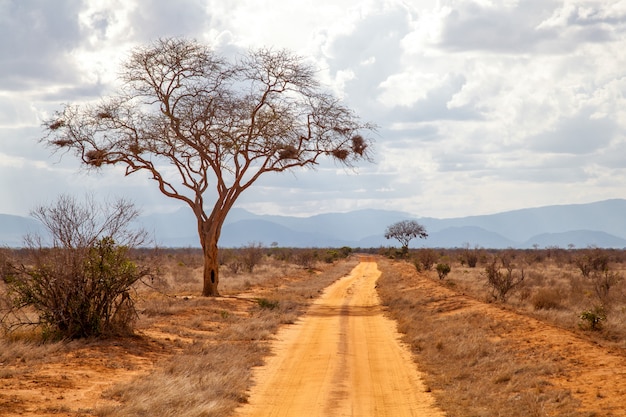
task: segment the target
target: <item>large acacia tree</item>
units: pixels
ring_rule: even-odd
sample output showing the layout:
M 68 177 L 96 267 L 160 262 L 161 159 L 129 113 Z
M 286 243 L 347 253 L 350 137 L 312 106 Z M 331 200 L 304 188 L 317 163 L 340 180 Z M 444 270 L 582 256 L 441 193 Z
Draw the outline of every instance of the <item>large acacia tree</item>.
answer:
M 349 167 L 368 156 L 369 139 L 365 134 L 375 127 L 361 121 L 357 115 L 324 89 L 317 81 L 315 69 L 302 58 L 284 50 L 254 50 L 232 61 L 218 55 L 208 46 L 186 39 L 169 38 L 135 49 L 123 66 L 120 75 L 122 86 L 116 94 L 102 99 L 96 104 L 66 105 L 45 123 L 47 134 L 42 140 L 55 149 L 73 151 L 86 167 L 96 169 L 109 165 L 123 165 L 126 175 L 147 171 L 164 195 L 185 202 L 195 214 L 200 243 L 204 253 L 204 296 L 219 296 L 218 243 L 223 222 L 239 196 L 263 174 L 316 165 L 321 157 L 330 157 Z

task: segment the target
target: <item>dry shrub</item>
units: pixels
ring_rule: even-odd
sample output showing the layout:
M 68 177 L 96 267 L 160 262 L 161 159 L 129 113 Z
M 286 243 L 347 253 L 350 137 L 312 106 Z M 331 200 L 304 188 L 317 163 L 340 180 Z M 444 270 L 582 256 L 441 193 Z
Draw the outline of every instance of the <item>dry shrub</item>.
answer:
M 533 306 L 536 310 L 541 310 L 558 309 L 562 308 L 561 304 L 562 296 L 561 292 L 559 290 L 551 288 L 540 288 L 532 297 L 531 302 Z
M 252 273 L 254 268 L 261 262 L 265 255 L 265 249 L 261 242 L 252 242 L 245 246 L 240 249 L 240 257 L 243 264 L 245 268 L 248 273 Z
M 466 244 L 464 248 L 459 255 L 459 259 L 462 265 L 466 265 L 471 268 L 475 268 L 479 260 L 481 253 L 481 249 L 478 247 L 471 249 L 469 244 Z
M 521 284 L 525 278 L 525 274 L 523 268 L 517 271 L 512 258 L 509 253 L 504 253 L 495 257 L 489 262 L 485 268 L 485 273 L 487 280 L 487 284 L 491 289 L 494 298 L 504 302 L 507 300 L 510 292 Z
M 293 257 L 296 264 L 304 268 L 309 269 L 313 268 L 316 264 L 318 259 L 318 254 L 316 250 L 307 248 L 308 249 L 302 249 L 296 252 Z
M 427 248 L 417 250 L 416 257 L 414 263 L 418 270 L 423 270 L 427 271 L 431 270 L 433 266 L 437 261 L 439 255 L 434 249 Z

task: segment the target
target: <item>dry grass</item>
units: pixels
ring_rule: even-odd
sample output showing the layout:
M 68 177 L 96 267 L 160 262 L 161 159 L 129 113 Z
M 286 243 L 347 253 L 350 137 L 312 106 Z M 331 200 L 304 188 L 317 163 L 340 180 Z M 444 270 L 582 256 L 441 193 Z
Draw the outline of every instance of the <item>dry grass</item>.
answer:
M 607 319 L 599 332 L 580 331 L 585 327 L 580 318 L 581 312 L 603 304 L 594 290 L 591 279 L 583 277 L 579 269 L 573 264 L 572 259 L 576 254 L 569 254 L 569 258 L 543 257 L 538 261 L 529 262 L 527 253 L 517 250 L 514 261 L 517 269 L 523 268 L 526 276 L 524 282 L 512 292 L 511 296 L 503 306 L 571 331 L 579 332 L 583 336 L 614 345 L 620 348 L 626 348 L 626 265 L 618 258 L 610 264 L 610 269 L 624 278 L 610 289 L 611 298 L 605 305 L 607 312 Z M 484 273 L 485 262 L 483 260 L 473 269 L 456 262 L 452 264 L 452 270 L 446 279 L 446 285 L 482 301 L 494 302 L 486 285 Z M 428 270 L 426 274 L 432 279 L 436 279 L 436 273 Z
M 383 273 L 379 281 L 379 292 L 392 317 L 398 322 L 400 332 L 404 333 L 404 340 L 415 354 L 421 370 L 426 373 L 426 383 L 437 399 L 438 405 L 451 416 L 500 416 L 517 417 L 557 415 L 562 416 L 584 416 L 576 411 L 577 403 L 569 392 L 553 388 L 550 378 L 560 375 L 562 371 L 550 355 L 538 357 L 511 343 L 501 335 L 507 334 L 507 323 L 499 321 L 481 311 L 479 303 L 442 288 L 439 294 L 413 285 L 417 273 L 411 264 L 382 261 L 379 265 Z
M 245 399 L 252 367 L 260 364 L 260 358 L 268 352 L 257 343 L 218 343 L 212 344 L 207 341 L 195 341 L 182 352 L 150 374 L 130 383 L 116 386 L 105 393 L 105 397 L 113 398 L 121 402 L 121 406 L 104 408 L 97 411 L 98 416 L 225 416 Z
M 64 345 L 60 343 L 43 343 L 37 334 L 14 334 L 9 338 L 4 338 L 0 339 L 0 364 L 28 363 L 37 364 L 43 363 L 66 350 Z
M 576 257 L 591 253 L 591 249 L 578 251 L 555 250 L 549 251 L 508 251 L 517 270 L 524 269 L 525 279 L 504 302 L 496 301 L 486 282 L 485 268 L 494 253 L 481 252 L 476 268 L 469 268 L 454 251 L 439 251 L 439 256 L 452 265 L 452 272 L 441 282 L 435 271 L 418 272 L 411 263 L 384 261 L 379 264 L 384 273 L 379 281 L 379 291 L 392 316 L 397 320 L 405 341 L 416 355 L 416 359 L 440 405 L 449 415 L 460 416 L 578 416 L 613 415 L 589 411 L 602 406 L 584 394 L 589 386 L 585 382 L 570 384 L 578 371 L 592 376 L 605 359 L 594 361 L 594 356 L 612 352 L 616 364 L 620 362 L 626 343 L 626 275 L 624 251 L 605 251 L 600 254 L 609 258 L 609 274 L 601 274 L 619 279 L 612 281 L 609 295 L 600 296 L 591 277 L 584 277 L 576 263 Z M 600 305 L 607 316 L 599 331 L 592 331 L 581 319 L 581 312 L 592 310 Z M 575 352 L 568 351 L 567 345 L 573 340 L 580 341 Z M 607 378 L 599 377 L 595 383 L 605 383 Z M 594 350 L 586 358 L 584 349 Z M 616 400 L 620 403 L 618 387 Z M 607 397 L 602 394 L 596 400 Z

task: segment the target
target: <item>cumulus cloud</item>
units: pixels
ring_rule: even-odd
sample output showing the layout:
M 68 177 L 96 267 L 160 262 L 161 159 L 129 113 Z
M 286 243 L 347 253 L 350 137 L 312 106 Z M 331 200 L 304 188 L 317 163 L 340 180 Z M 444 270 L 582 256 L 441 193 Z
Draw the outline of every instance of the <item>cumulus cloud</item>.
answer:
M 589 154 L 604 148 L 611 142 L 618 130 L 616 124 L 611 120 L 607 118 L 591 118 L 588 110 L 582 112 L 571 118 L 565 118 L 558 121 L 553 128 L 533 137 L 529 138 L 529 145 L 535 150 L 542 152 L 558 153 L 581 154 Z
M 130 16 L 130 23 L 135 40 L 142 42 L 148 42 L 160 37 L 178 37 L 190 34 L 202 34 L 211 24 L 210 17 L 207 12 L 207 2 L 202 0 L 180 0 L 173 2 L 168 2 L 160 0 L 140 0 Z
M 401 41 L 410 31 L 410 15 L 407 9 L 401 4 L 384 5 L 379 9 L 370 10 L 347 22 L 351 28 L 350 32 L 328 32 L 318 47 L 318 58 L 321 62 L 321 66 L 326 69 L 331 80 L 349 72 L 354 75 L 340 83 L 343 90 L 339 92 L 350 104 L 357 105 L 367 118 L 378 111 L 377 103 L 380 89 L 384 89 L 383 83 L 390 77 L 396 75 L 402 64 L 402 50 Z
M 52 82 L 70 83 L 76 80 L 75 66 L 67 59 L 72 50 L 80 45 L 82 35 L 77 17 L 82 2 L 75 0 L 61 0 L 53 2 L 42 0 L 23 1 L 9 0 L 0 3 L 0 53 L 2 57 L 0 61 L 0 89 L 7 91 L 19 91 L 32 86 L 38 86 Z
M 508 54 L 535 51 L 543 44 L 552 40 L 558 36 L 557 31 L 552 28 L 538 27 L 542 20 L 549 17 L 552 10 L 557 3 L 549 0 L 531 0 L 507 4 L 498 2 L 483 4 L 471 1 L 453 1 L 448 3 L 448 13 L 443 20 L 440 46 L 446 49 L 457 51 L 482 50 Z

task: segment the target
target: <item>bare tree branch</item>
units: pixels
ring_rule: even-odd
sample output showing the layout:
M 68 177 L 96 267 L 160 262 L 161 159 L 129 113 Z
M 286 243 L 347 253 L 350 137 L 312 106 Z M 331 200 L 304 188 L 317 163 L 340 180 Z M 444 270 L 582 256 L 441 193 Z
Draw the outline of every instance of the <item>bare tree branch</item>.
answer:
M 183 39 L 161 39 L 152 44 L 136 49 L 123 67 L 121 76 L 124 86 L 118 94 L 91 105 L 75 106 L 67 105 L 45 124 L 47 135 L 41 140 L 55 149 L 73 151 L 88 169 L 98 169 L 106 165 L 126 166 L 126 175 L 147 171 L 164 195 L 184 202 L 190 206 L 197 218 L 201 246 L 213 245 L 215 254 L 223 220 L 238 197 L 262 175 L 269 172 L 279 172 L 317 164 L 320 158 L 332 158 L 349 167 L 369 158 L 371 140 L 364 134 L 376 130 L 374 125 L 360 121 L 356 114 L 323 89 L 316 80 L 314 68 L 289 51 L 264 49 L 253 51 L 231 63 L 200 43 Z M 209 215 L 205 211 L 205 194 L 213 186 L 218 196 Z M 207 254 L 206 263 L 214 263 Z

